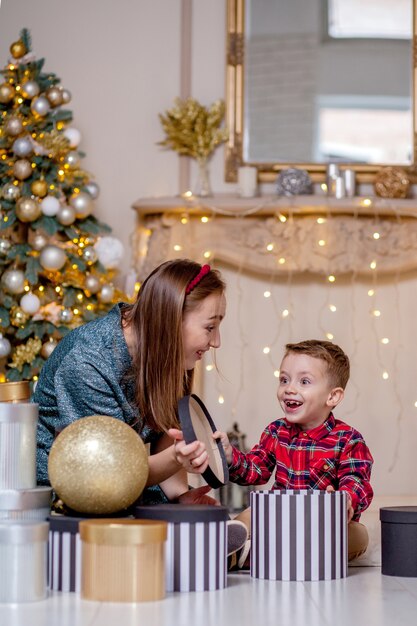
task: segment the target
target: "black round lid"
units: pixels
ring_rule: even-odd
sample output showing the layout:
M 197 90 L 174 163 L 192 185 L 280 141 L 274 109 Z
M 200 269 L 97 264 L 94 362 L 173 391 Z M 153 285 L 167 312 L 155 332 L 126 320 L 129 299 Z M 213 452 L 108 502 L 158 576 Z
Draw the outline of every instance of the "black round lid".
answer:
M 228 512 L 226 507 L 211 505 L 193 505 L 171 504 L 162 504 L 160 505 L 148 505 L 138 506 L 133 509 L 134 516 L 138 519 L 145 519 L 160 520 L 174 523 L 191 522 L 189 523 L 203 522 L 224 521 L 228 519 Z
M 385 522 L 397 523 L 410 524 L 417 524 L 417 506 L 394 506 L 392 507 L 386 507 L 380 508 L 380 521 Z
M 202 475 L 210 487 L 216 489 L 226 484 L 229 479 L 229 472 L 223 447 L 220 441 L 214 441 L 212 435 L 217 429 L 203 402 L 194 394 L 182 398 L 179 402 L 178 409 L 180 422 L 184 437 L 185 443 L 191 443 L 197 440 L 201 441 L 205 444 L 209 457 L 209 465 Z

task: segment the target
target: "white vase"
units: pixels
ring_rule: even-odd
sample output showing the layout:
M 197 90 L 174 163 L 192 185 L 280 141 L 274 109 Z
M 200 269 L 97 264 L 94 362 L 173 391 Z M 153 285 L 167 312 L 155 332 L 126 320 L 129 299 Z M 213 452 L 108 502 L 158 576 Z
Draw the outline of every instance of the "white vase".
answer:
M 204 157 L 197 159 L 198 169 L 198 173 L 197 178 L 196 187 L 194 192 L 196 196 L 204 197 L 213 196 L 211 188 L 209 172 L 208 163 L 208 159 Z

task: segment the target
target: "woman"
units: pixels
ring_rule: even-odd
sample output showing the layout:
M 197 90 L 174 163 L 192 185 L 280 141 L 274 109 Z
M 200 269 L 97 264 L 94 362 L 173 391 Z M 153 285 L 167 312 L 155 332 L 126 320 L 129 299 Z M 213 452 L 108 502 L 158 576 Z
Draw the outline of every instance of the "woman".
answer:
M 47 462 L 50 449 L 56 435 L 76 419 L 92 415 L 108 415 L 128 423 L 138 431 L 144 442 L 150 444 L 149 478 L 141 500 L 147 504 L 172 501 L 201 503 L 211 501 L 205 494 L 209 487 L 188 491 L 187 472 L 202 473 L 209 463 L 204 445 L 197 441 L 186 445 L 179 429 L 177 410 L 179 398 L 191 393 L 195 363 L 210 349 L 220 347 L 219 326 L 225 314 L 225 285 L 218 271 L 189 260 L 173 260 L 162 264 L 153 271 L 143 283 L 134 304 L 118 304 L 104 317 L 73 330 L 58 345 L 43 367 L 33 398 L 39 406 L 39 419 L 37 439 L 37 475 L 39 484 L 48 484 Z

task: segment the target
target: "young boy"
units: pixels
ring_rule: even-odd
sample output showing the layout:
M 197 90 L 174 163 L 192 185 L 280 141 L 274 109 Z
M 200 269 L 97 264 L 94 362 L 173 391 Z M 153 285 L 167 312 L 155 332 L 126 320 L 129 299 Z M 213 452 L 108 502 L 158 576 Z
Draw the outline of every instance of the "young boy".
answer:
M 328 341 L 308 340 L 295 344 L 288 344 L 281 365 L 277 396 L 285 418 L 276 420 L 266 427 L 258 444 L 246 455 L 232 446 L 226 434 L 218 431 L 214 436 L 221 439 L 229 467 L 230 481 L 244 485 L 261 485 L 267 483 L 271 475 L 275 471 L 274 489 L 294 489 L 345 490 L 348 496 L 348 560 L 352 559 L 365 552 L 368 544 L 368 534 L 365 526 L 359 523 L 360 514 L 370 505 L 373 495 L 370 480 L 373 458 L 360 433 L 350 426 L 334 417 L 332 411 L 342 401 L 350 370 L 349 359 L 340 347 Z M 244 522 L 250 531 L 250 509 L 246 509 L 236 518 Z M 244 561 L 248 553 L 248 548 L 240 555 L 239 566 L 243 567 Z

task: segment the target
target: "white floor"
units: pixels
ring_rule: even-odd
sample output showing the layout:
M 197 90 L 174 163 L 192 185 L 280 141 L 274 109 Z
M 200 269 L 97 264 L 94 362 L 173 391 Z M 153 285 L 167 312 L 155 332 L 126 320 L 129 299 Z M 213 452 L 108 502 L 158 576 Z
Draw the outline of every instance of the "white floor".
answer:
M 137 604 L 98 603 L 84 600 L 72 593 L 53 592 L 47 600 L 33 603 L 16 605 L 0 605 L 0 626 L 250 626 L 336 626 L 415 626 L 417 622 L 417 578 L 406 578 L 383 576 L 379 567 L 350 567 L 348 577 L 341 580 L 321 582 L 283 582 L 254 580 L 247 572 L 228 575 L 228 588 L 219 591 L 186 593 L 170 593 L 163 601 Z

